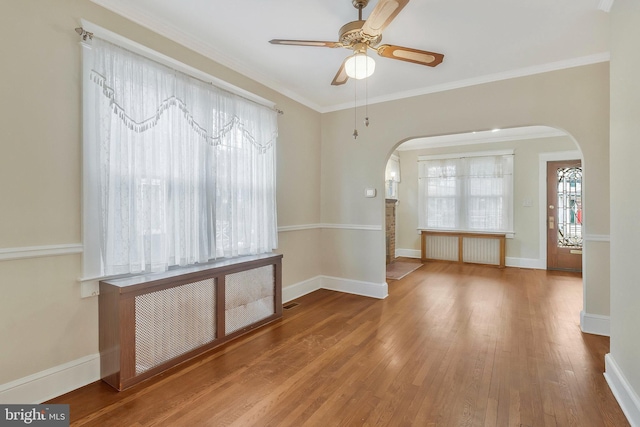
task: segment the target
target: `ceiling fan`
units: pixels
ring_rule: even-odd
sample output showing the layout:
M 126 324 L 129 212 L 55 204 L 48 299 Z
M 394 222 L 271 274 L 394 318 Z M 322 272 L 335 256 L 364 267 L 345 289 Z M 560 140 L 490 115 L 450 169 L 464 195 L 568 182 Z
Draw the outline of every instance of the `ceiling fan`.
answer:
M 408 3 L 410 0 L 379 0 L 367 20 L 362 20 L 362 11 L 368 4 L 370 0 L 352 0 L 352 4 L 358 11 L 358 20 L 347 23 L 339 31 L 339 41 L 335 42 L 327 41 L 294 40 L 276 39 L 270 40 L 270 44 L 337 48 L 341 47 L 353 50 L 354 54 L 345 59 L 333 80 L 332 85 L 344 85 L 350 77 L 358 79 L 367 77 L 372 74 L 375 64 L 371 58 L 366 55 L 368 49 L 375 50 L 380 56 L 419 64 L 434 67 L 443 62 L 443 54 L 387 44 L 379 45 L 382 38 L 382 32 Z

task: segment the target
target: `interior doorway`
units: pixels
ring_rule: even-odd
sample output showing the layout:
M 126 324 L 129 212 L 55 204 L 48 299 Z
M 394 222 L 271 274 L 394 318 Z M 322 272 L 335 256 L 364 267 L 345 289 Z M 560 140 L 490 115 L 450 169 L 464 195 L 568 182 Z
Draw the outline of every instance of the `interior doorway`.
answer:
M 582 272 L 582 247 L 583 243 L 582 222 L 582 166 L 580 160 L 567 160 L 547 162 L 547 269 Z

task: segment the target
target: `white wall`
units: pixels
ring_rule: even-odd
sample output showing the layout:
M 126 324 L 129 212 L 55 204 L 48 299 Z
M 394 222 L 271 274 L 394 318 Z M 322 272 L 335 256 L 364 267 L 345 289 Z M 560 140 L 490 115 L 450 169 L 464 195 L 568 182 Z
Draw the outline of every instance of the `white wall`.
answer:
M 640 199 L 637 184 L 640 180 L 640 169 L 637 164 L 640 157 L 640 47 L 640 3 L 636 0 L 615 0 L 611 14 L 611 26 L 612 30 L 611 49 L 611 217 L 611 336 L 610 353 L 607 357 L 607 378 L 632 425 L 640 425 L 640 328 L 640 282 L 637 265 L 640 259 L 640 227 L 638 223 L 640 216 Z
M 416 230 L 418 225 L 418 179 L 417 156 L 514 149 L 514 237 L 506 240 L 506 257 L 511 264 L 540 266 L 545 269 L 545 259 L 540 257 L 540 234 L 539 155 L 543 153 L 570 151 L 577 151 L 578 148 L 571 138 L 564 136 L 478 144 L 449 147 L 427 148 L 416 150 L 400 150 L 401 165 L 403 173 L 403 180 L 400 184 L 400 199 L 397 210 L 397 222 L 399 230 L 397 241 L 397 248 L 420 251 L 420 238 Z M 523 206 L 526 200 L 531 201 L 531 206 Z M 542 197 L 546 199 L 546 190 Z M 546 175 L 541 178 L 546 181 Z

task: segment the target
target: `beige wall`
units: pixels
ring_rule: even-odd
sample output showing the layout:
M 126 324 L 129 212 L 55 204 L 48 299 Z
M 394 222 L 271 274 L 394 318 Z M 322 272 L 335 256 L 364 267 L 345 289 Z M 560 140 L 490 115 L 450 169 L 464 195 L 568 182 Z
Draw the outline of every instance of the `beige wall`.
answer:
M 609 235 L 609 177 L 608 158 L 609 118 L 609 84 L 608 63 L 597 64 L 480 85 L 368 106 L 371 126 L 359 129 L 361 135 L 355 142 L 351 136 L 353 129 L 353 111 L 340 111 L 324 114 L 322 120 L 322 222 L 350 224 L 379 225 L 384 224 L 384 201 L 382 197 L 371 199 L 363 198 L 364 187 L 375 187 L 380 192 L 384 184 L 383 172 L 388 157 L 399 144 L 411 138 L 461 133 L 498 128 L 544 125 L 565 131 L 577 142 L 584 156 L 584 217 L 586 233 L 600 236 Z M 323 274 L 377 283 L 384 282 L 384 232 L 332 230 L 331 238 L 323 238 Z M 609 316 L 609 283 L 599 272 L 608 270 L 607 243 L 586 241 L 585 249 L 585 312 L 598 315 Z M 335 259 L 334 254 L 346 246 L 358 248 L 358 259 Z M 367 243 L 356 246 L 350 239 Z
M 640 200 L 636 186 L 640 179 L 640 169 L 637 164 L 640 157 L 640 58 L 638 52 L 638 41 L 640 37 L 640 3 L 636 0 L 616 0 L 612 8 L 611 73 L 611 295 L 611 354 L 637 397 L 640 393 L 640 339 L 638 332 L 640 321 L 640 286 L 637 266 L 640 259 L 640 227 L 637 222 L 640 217 Z
M 361 137 L 353 141 L 353 111 L 319 114 L 231 70 L 101 8 L 86 0 L 24 0 L 4 2 L 0 22 L 2 65 L 0 127 L 0 249 L 81 242 L 80 45 L 74 29 L 83 18 L 244 89 L 276 102 L 286 114 L 279 119 L 278 162 L 278 210 L 280 227 L 322 223 L 379 226 L 381 231 L 365 229 L 313 229 L 281 232 L 279 252 L 284 253 L 284 286 L 323 275 L 380 284 L 384 282 L 383 184 L 386 159 L 399 143 L 411 138 L 517 126 L 546 125 L 564 130 L 580 144 L 585 160 L 585 226 L 589 234 L 609 234 L 609 85 L 608 64 L 599 64 L 487 84 L 369 106 L 371 127 L 359 129 Z M 81 270 L 80 255 L 62 256 L 0 262 L 0 343 L 0 385 L 97 352 L 97 298 L 81 299 L 77 280 Z M 586 278 L 586 310 L 595 314 L 609 315 L 609 283 L 602 273 L 608 270 L 608 242 L 587 243 Z M 625 351 L 638 358 L 637 348 L 628 349 L 619 341 L 633 332 L 618 325 L 626 325 L 626 317 L 618 321 L 613 349 L 627 366 Z M 377 198 L 363 198 L 366 186 L 379 189 Z M 632 315 L 630 305 L 617 299 L 623 316 Z M 613 153 L 620 157 L 632 144 L 626 143 Z M 611 278 L 631 285 L 630 274 L 618 277 Z M 630 371 L 636 384 L 640 384 L 640 372 Z
M 3 2 L 0 17 L 0 51 L 2 55 L 2 76 L 0 83 L 0 178 L 0 249 L 48 245 L 77 244 L 81 242 L 81 51 L 78 35 L 74 31 L 82 18 L 233 84 L 275 102 L 285 113 L 279 120 L 277 197 L 280 226 L 318 223 L 320 219 L 320 136 L 321 115 L 257 83 L 99 7 L 87 0 L 22 0 Z M 81 299 L 78 279 L 81 275 L 81 255 L 67 255 L 53 257 L 0 261 L 0 385 L 98 352 L 97 315 L 97 297 Z M 320 229 L 280 232 L 279 252 L 284 254 L 283 285 L 287 286 L 319 275 L 321 266 L 319 253 Z
M 539 172 L 539 154 L 563 151 L 578 151 L 578 148 L 570 137 L 551 137 L 543 138 L 448 147 L 429 148 L 414 150 L 400 151 L 402 174 L 402 181 L 399 185 L 399 201 L 397 209 L 397 221 L 398 229 L 397 248 L 402 249 L 420 250 L 420 239 L 416 230 L 418 226 L 418 173 L 417 164 L 418 156 L 513 149 L 515 153 L 514 158 L 514 237 L 506 242 L 506 257 L 533 260 L 540 259 Z M 527 198 L 531 202 L 531 206 L 522 206 Z

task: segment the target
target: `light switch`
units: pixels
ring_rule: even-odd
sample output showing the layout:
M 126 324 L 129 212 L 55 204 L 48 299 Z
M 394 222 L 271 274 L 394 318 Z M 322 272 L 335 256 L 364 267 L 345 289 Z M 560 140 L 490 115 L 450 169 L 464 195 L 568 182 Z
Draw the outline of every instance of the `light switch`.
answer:
M 373 198 L 376 197 L 376 189 L 374 188 L 366 188 L 365 191 L 365 197 L 369 198 Z
M 533 199 L 527 198 L 523 200 L 522 206 L 525 207 L 532 207 L 532 200 Z

